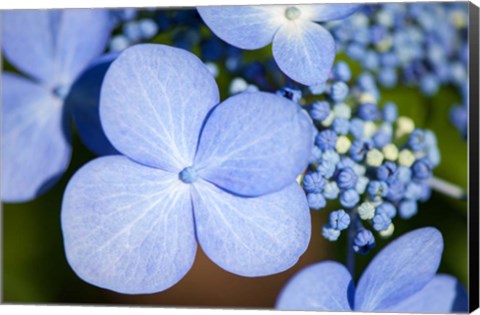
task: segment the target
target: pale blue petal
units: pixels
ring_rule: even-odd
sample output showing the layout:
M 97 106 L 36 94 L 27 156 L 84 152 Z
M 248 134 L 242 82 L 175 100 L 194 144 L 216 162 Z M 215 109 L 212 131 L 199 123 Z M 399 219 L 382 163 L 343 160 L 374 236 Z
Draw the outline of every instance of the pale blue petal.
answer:
M 14 66 L 38 80 L 42 81 L 52 88 L 58 85 L 70 85 L 76 76 L 87 66 L 89 62 L 103 51 L 106 45 L 111 28 L 106 10 L 72 9 L 64 10 L 12 10 L 2 12 L 2 32 L 3 38 L 2 43 L 5 56 Z
M 65 249 L 68 262 L 77 275 L 87 282 L 100 287 L 127 294 L 153 293 L 165 290 L 180 281 L 192 266 L 197 248 L 195 237 L 190 193 L 187 186 L 181 183 L 174 174 L 140 165 L 122 156 L 109 156 L 96 159 L 81 168 L 71 179 L 64 193 L 61 216 L 61 220 Z
M 196 8 L 203 20 L 214 33 L 223 40 L 232 45 L 244 49 L 259 49 L 271 43 L 275 33 L 285 20 L 284 15 L 284 8 L 281 6 L 208 6 Z
M 357 288 L 355 298 L 355 310 L 371 312 L 374 311 L 383 311 L 418 292 L 428 283 L 433 279 L 439 266 L 443 249 L 443 240 L 441 234 L 437 229 L 428 227 L 415 230 L 404 235 L 393 241 L 378 254 L 370 263 L 360 279 Z
M 323 27 L 313 22 L 306 21 L 290 22 L 281 27 L 274 37 L 272 49 L 274 58 L 280 69 L 288 76 L 292 79 L 302 84 L 310 86 L 315 85 L 320 85 L 326 81 L 333 65 L 335 54 L 335 44 L 332 35 Z
M 276 309 L 285 310 L 318 311 L 352 311 L 351 307 L 354 293 L 354 288 L 352 278 L 348 270 L 342 265 L 335 262 L 327 261 L 308 266 L 293 276 L 282 290 L 276 302 Z
M 466 291 L 456 278 L 449 275 L 440 274 L 436 276 L 420 291 L 412 296 L 389 308 L 386 312 L 411 313 L 466 313 L 468 310 L 468 300 Z
M 101 95 L 100 117 L 106 136 L 118 151 L 143 164 L 175 172 L 192 165 L 201 128 L 210 109 L 218 103 L 219 93 L 215 80 L 204 64 L 194 55 L 184 50 L 163 45 L 141 44 L 127 49 L 113 62 L 104 79 Z
M 260 92 L 245 92 L 229 98 L 213 110 L 206 123 L 201 135 L 200 142 L 195 162 L 195 166 L 199 176 L 229 191 L 246 196 L 255 196 L 277 191 L 293 182 L 307 165 L 312 148 L 312 123 L 298 105 L 287 99 L 273 94 Z
M 70 160 L 71 150 L 69 141 L 70 137 L 63 117 L 62 100 L 58 99 L 41 86 L 19 76 L 8 73 L 2 73 L 2 88 L 3 92 L 2 101 L 1 182 L 1 191 L 2 201 L 9 202 L 23 202 L 31 200 L 48 190 L 59 178 L 67 168 Z
M 295 183 L 276 193 L 254 198 L 245 198 L 232 195 L 209 183 L 203 181 L 195 184 L 193 199 L 197 238 L 203 250 L 210 259 L 222 268 L 237 275 L 252 277 L 268 275 L 281 272 L 293 266 L 305 251 L 309 242 L 311 232 L 310 215 L 305 196 L 301 188 Z
M 99 155 L 117 154 L 118 152 L 107 139 L 103 131 L 100 120 L 99 111 L 100 93 L 102 84 L 105 74 L 111 63 L 119 54 L 108 54 L 98 59 L 75 81 L 65 102 L 65 105 L 71 113 L 78 132 L 84 144 L 91 150 Z
M 299 5 L 298 7 L 307 14 L 308 18 L 313 21 L 320 22 L 339 19 L 343 19 L 351 15 L 360 9 L 363 5 L 353 4 L 313 4 L 311 5 Z

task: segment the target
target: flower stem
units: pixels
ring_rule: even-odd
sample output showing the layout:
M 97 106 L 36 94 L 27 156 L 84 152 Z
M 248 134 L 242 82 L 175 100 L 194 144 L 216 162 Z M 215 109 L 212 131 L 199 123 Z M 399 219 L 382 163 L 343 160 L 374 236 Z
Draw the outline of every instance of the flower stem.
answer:
M 460 187 L 456 185 L 444 180 L 437 177 L 432 177 L 429 181 L 429 183 L 432 189 L 438 192 L 453 198 L 461 200 L 467 200 L 467 193 Z
M 347 252 L 347 268 L 350 272 L 353 279 L 354 278 L 355 272 L 355 253 L 353 249 L 353 245 L 355 236 L 356 235 L 357 227 L 356 221 L 358 221 L 356 208 L 353 208 L 350 214 L 351 218 L 351 222 L 348 231 Z

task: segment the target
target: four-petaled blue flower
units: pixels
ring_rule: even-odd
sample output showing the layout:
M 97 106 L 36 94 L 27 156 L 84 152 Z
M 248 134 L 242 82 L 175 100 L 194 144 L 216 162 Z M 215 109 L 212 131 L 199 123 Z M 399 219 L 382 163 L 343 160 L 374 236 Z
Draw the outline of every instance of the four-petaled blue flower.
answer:
M 317 5 L 306 5 L 284 6 L 277 5 L 265 6 L 210 6 L 197 8 L 202 18 L 209 28 L 220 38 L 232 45 L 244 49 L 252 50 L 261 48 L 273 42 L 272 49 L 274 58 L 280 69 L 288 76 L 299 83 L 310 86 L 324 83 L 327 79 L 333 65 L 335 54 L 335 43 L 331 34 L 323 27 L 316 23 L 344 18 L 352 14 L 361 7 L 361 5 L 347 4 L 321 4 Z
M 90 97 L 100 85 L 105 71 L 96 67 L 103 61 L 96 61 L 93 69 L 88 68 L 103 51 L 107 43 L 111 29 L 111 22 L 107 10 L 22 10 L 2 12 L 2 50 L 6 58 L 14 67 L 23 72 L 25 76 L 7 72 L 2 72 L 2 110 L 1 177 L 1 196 L 3 202 L 23 202 L 32 200 L 49 189 L 60 177 L 69 165 L 71 153 L 69 122 L 69 113 L 80 111 L 74 118 L 82 138 L 93 151 L 99 151 L 106 147 L 111 148 L 102 131 L 97 116 L 88 114 L 93 110 L 98 110 L 98 103 L 90 104 L 96 100 Z M 74 84 L 87 67 L 90 73 L 88 79 L 78 84 Z
M 443 247 L 443 241 L 440 232 L 434 228 L 427 227 L 412 231 L 400 237 L 385 247 L 370 263 L 362 275 L 356 287 L 354 286 L 352 276 L 344 266 L 336 262 L 329 261 L 317 263 L 303 269 L 292 278 L 283 289 L 278 298 L 276 308 L 284 310 L 348 311 L 379 312 L 438 313 L 461 312 L 467 311 L 467 295 L 461 284 L 453 276 L 442 274 L 435 275 L 440 263 Z
M 213 76 L 199 59 L 187 51 L 162 45 L 144 44 L 128 48 L 112 63 L 105 77 L 101 93 L 100 116 L 106 135 L 121 155 L 97 158 L 84 166 L 71 178 L 64 195 L 62 210 L 62 226 L 67 258 L 74 271 L 85 281 L 101 287 L 128 294 L 158 292 L 167 289 L 184 277 L 193 264 L 198 242 L 208 257 L 225 270 L 244 276 L 261 276 L 281 272 L 291 267 L 305 250 L 310 239 L 310 215 L 305 195 L 295 179 L 306 168 L 312 147 L 313 127 L 306 113 L 292 101 L 269 93 L 257 92 L 238 94 L 219 104 L 219 92 Z

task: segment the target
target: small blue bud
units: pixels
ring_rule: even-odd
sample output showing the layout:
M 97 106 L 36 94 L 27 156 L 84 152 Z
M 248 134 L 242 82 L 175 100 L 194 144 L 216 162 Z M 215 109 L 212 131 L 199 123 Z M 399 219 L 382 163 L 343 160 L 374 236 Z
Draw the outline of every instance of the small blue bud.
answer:
M 415 129 L 409 136 L 408 140 L 407 141 L 409 148 L 414 151 L 420 151 L 424 149 L 426 144 L 425 141 L 425 132 L 420 129 Z
M 380 84 L 384 87 L 390 88 L 394 87 L 397 83 L 398 79 L 396 71 L 393 67 L 385 67 L 380 70 L 378 74 L 378 79 Z
M 316 137 L 315 142 L 322 150 L 334 150 L 337 140 L 337 134 L 333 131 L 329 129 L 320 131 Z
M 317 146 L 313 146 L 309 162 L 311 164 L 313 164 L 320 160 L 322 156 L 322 152 L 320 148 Z
M 381 181 L 389 182 L 395 178 L 396 178 L 397 174 L 397 166 L 395 163 L 391 162 L 385 162 L 384 164 L 377 168 L 377 178 Z
M 333 228 L 337 230 L 343 230 L 347 229 L 350 224 L 350 216 L 343 209 L 339 209 L 341 210 L 334 211 L 330 213 L 329 220 L 329 225 Z
M 330 112 L 330 105 L 328 102 L 324 101 L 316 101 L 318 102 L 314 102 L 310 111 L 310 115 L 312 119 L 320 122 L 324 120 L 329 116 Z
M 412 171 L 410 168 L 403 166 L 399 166 L 397 170 L 397 177 L 400 182 L 404 184 L 406 184 L 411 181 L 412 177 Z
M 334 151 L 332 150 L 328 150 L 324 152 L 322 156 L 322 160 L 326 160 L 331 162 L 335 164 L 339 163 L 340 161 L 340 155 Z
M 326 184 L 324 189 L 323 194 L 326 199 L 332 200 L 337 199 L 338 195 L 340 191 L 338 187 L 337 183 L 332 181 Z
M 345 156 L 342 156 L 340 161 L 337 165 L 337 169 L 343 169 L 348 167 L 353 169 L 357 164 L 350 158 Z
M 392 135 L 389 133 L 383 130 L 378 130 L 372 138 L 373 143 L 376 148 L 382 148 L 388 144 L 392 141 Z
M 341 135 L 345 135 L 349 132 L 350 126 L 349 120 L 345 118 L 340 117 L 336 117 L 338 118 L 335 118 L 332 125 L 333 129 L 337 134 Z
M 422 188 L 420 184 L 415 182 L 411 182 L 406 185 L 404 196 L 406 199 L 417 200 L 419 199 L 422 193 Z
M 353 248 L 356 253 L 361 254 L 367 254 L 375 245 L 375 239 L 373 235 L 370 230 L 365 229 L 363 229 L 359 231 L 355 237 L 353 244 Z
M 350 133 L 354 138 L 359 140 L 362 139 L 362 138 L 364 134 L 364 123 L 361 119 L 357 118 L 353 118 L 350 122 Z
M 386 213 L 380 212 L 381 213 L 377 213 L 372 220 L 373 226 L 373 228 L 377 231 L 382 231 L 387 230 L 391 223 L 392 222 L 391 219 Z
M 351 71 L 347 63 L 343 61 L 338 61 L 335 65 L 333 69 L 333 76 L 335 80 L 347 82 L 350 81 L 351 77 Z
M 308 193 L 307 196 L 307 201 L 310 208 L 315 210 L 319 210 L 325 207 L 326 205 L 326 201 L 323 195 L 319 193 Z
M 387 197 L 390 201 L 395 201 L 393 202 L 399 201 L 403 198 L 405 189 L 405 185 L 402 183 L 397 179 L 396 179 L 389 182 L 389 187 Z
M 376 208 L 376 212 L 377 214 L 381 213 L 385 213 L 389 218 L 394 218 L 396 215 L 397 211 L 394 205 L 388 202 L 383 202 Z
M 368 194 L 373 198 L 378 196 L 385 197 L 389 194 L 388 193 L 389 188 L 386 182 L 380 181 L 370 181 L 369 185 L 368 186 Z
M 379 111 L 377 105 L 376 105 L 372 103 L 365 103 L 360 105 L 357 111 L 357 115 L 362 119 L 366 121 L 373 121 L 379 119 Z
M 430 199 L 431 193 L 431 187 L 429 183 L 425 181 L 420 184 L 421 190 L 421 192 L 418 199 L 419 201 L 424 202 Z
M 277 95 L 282 96 L 286 98 L 291 100 L 296 103 L 299 103 L 302 97 L 302 93 L 300 89 L 286 86 L 288 87 L 285 87 L 276 92 Z
M 395 122 L 398 116 L 398 110 L 396 104 L 389 102 L 390 103 L 386 103 L 382 108 L 383 119 L 388 122 L 392 123 Z
M 432 175 L 432 167 L 428 159 L 420 159 L 415 162 L 412 167 L 412 171 L 413 175 L 414 178 L 422 180 L 430 178 Z
M 360 197 L 358 193 L 353 189 L 348 189 L 350 190 L 343 191 L 340 195 L 340 204 L 344 207 L 349 208 L 353 208 L 360 201 Z
M 355 172 L 352 168 L 348 167 L 341 169 L 337 176 L 337 183 L 340 189 L 345 190 L 355 188 L 356 183 L 358 178 Z
M 349 90 L 349 89 L 348 85 L 344 82 L 340 81 L 337 81 L 331 85 L 329 92 L 329 96 L 331 100 L 337 103 L 343 102 L 348 94 Z
M 305 175 L 303 181 L 303 186 L 305 190 L 306 191 L 310 193 L 320 193 L 323 189 L 326 183 L 324 177 L 320 174 L 316 172 L 314 173 L 310 173 Z
M 415 215 L 417 212 L 417 204 L 415 201 L 411 200 L 406 200 L 402 202 L 401 202 L 399 206 L 399 213 L 400 217 L 404 219 L 408 219 Z
M 144 19 L 139 22 L 139 26 L 141 33 L 142 38 L 145 39 L 149 39 L 153 37 L 157 34 L 158 30 L 158 27 L 154 20 L 150 19 Z
M 328 179 L 332 177 L 334 175 L 336 167 L 335 163 L 333 162 L 322 158 L 322 160 L 317 166 L 317 172 L 323 176 L 324 177 Z
M 367 153 L 373 146 L 371 142 L 369 141 L 364 141 L 356 140 L 358 141 L 354 141 L 350 149 L 349 150 L 349 154 L 352 159 L 358 162 L 359 162 L 363 161 Z
M 341 234 L 339 230 L 337 230 L 331 227 L 327 224 L 325 224 L 322 229 L 322 234 L 324 238 L 330 241 L 337 241 L 340 235 Z

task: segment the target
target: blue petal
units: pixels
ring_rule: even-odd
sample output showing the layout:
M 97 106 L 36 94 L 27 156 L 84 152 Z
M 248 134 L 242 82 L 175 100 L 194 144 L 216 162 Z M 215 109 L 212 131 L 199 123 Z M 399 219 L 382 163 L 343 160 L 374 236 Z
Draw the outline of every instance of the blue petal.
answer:
M 244 198 L 230 194 L 207 182 L 203 181 L 195 185 L 193 200 L 197 237 L 202 249 L 211 260 L 227 271 L 243 276 L 253 277 L 269 275 L 283 271 L 294 265 L 307 248 L 311 235 L 310 215 L 305 196 L 301 188 L 295 183 L 276 193 L 254 198 Z
M 303 5 L 299 6 L 303 12 L 304 9 L 312 21 L 320 22 L 339 19 L 343 19 L 351 15 L 360 9 L 363 5 L 353 4 L 316 4 L 312 5 Z
M 117 154 L 118 152 L 107 139 L 103 131 L 100 120 L 99 111 L 100 91 L 105 74 L 111 63 L 119 54 L 108 54 L 100 58 L 95 62 L 75 81 L 65 102 L 65 105 L 71 113 L 78 132 L 82 140 L 87 146 L 91 150 L 99 155 Z
M 15 66 L 36 79 L 46 83 L 52 88 L 56 85 L 70 85 L 74 79 L 88 64 L 92 59 L 101 54 L 107 43 L 111 26 L 106 10 L 78 10 L 69 9 L 67 10 L 18 10 L 6 11 L 2 13 L 3 39 L 2 43 L 5 56 Z
M 386 247 L 372 260 L 360 279 L 357 288 L 355 298 L 355 310 L 371 312 L 374 311 L 383 311 L 411 296 L 419 291 L 428 283 L 433 279 L 440 263 L 443 246 L 443 240 L 439 231 L 434 228 L 421 228 L 408 233 L 404 235 L 392 242 Z
M 276 309 L 285 310 L 320 311 L 351 311 L 351 308 L 354 291 L 353 281 L 349 272 L 343 265 L 335 262 L 327 261 L 311 265 L 303 269 L 291 278 L 287 284 L 282 290 L 276 302 Z
M 180 182 L 175 174 L 143 166 L 134 162 L 123 156 L 109 156 L 96 159 L 81 168 L 71 179 L 66 189 L 63 199 L 61 219 L 66 255 L 70 265 L 80 278 L 94 285 L 123 293 L 134 294 L 158 292 L 169 288 L 183 278 L 193 264 L 197 246 L 194 234 L 194 227 L 190 194 L 188 187 Z
M 250 93 L 246 92 L 234 96 L 226 100 L 213 110 L 206 123 L 201 135 L 195 163 L 199 176 L 237 194 L 248 196 L 254 196 L 274 192 L 292 183 L 307 165 L 312 147 L 313 130 L 311 122 L 298 105 L 282 97 L 267 93 L 259 92 Z
M 62 101 L 54 96 L 41 86 L 19 76 L 8 73 L 2 73 L 2 130 L 1 153 L 1 192 L 2 200 L 6 202 L 23 202 L 31 200 L 48 190 L 59 178 L 67 168 L 70 160 L 71 150 L 69 140 L 70 136 L 66 129 L 62 109 Z
M 140 163 L 174 172 L 178 172 L 184 168 L 192 165 L 201 128 L 209 111 L 219 100 L 219 93 L 215 80 L 204 64 L 194 55 L 184 50 L 162 45 L 145 44 L 134 46 L 126 50 L 113 62 L 104 79 L 101 95 L 100 118 L 106 135 L 116 149 Z
M 468 298 L 465 290 L 456 278 L 449 275 L 436 275 L 422 290 L 398 304 L 391 307 L 386 312 L 411 313 L 463 313 L 468 311 Z
M 272 49 L 274 58 L 280 69 L 288 76 L 299 83 L 310 86 L 315 85 L 320 85 L 326 81 L 333 65 L 335 54 L 335 44 L 332 35 L 324 28 L 316 23 L 307 21 L 303 22 L 299 21 L 298 23 L 291 22 L 281 27 L 274 37 Z
M 197 9 L 203 20 L 214 33 L 223 40 L 232 45 L 244 49 L 259 49 L 271 43 L 275 33 L 284 21 L 283 15 L 285 10 L 280 6 L 209 6 L 207 7 L 198 7 Z

